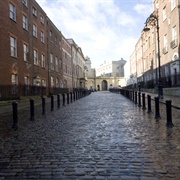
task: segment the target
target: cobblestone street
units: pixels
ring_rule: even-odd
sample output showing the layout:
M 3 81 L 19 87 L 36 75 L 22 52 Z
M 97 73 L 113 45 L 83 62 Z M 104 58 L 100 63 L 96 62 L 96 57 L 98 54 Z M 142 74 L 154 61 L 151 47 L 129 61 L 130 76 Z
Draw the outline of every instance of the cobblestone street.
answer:
M 166 127 L 166 119 L 162 117 L 160 120 L 155 120 L 154 114 L 149 114 L 127 99 L 123 95 L 107 92 L 94 92 L 89 95 L 59 109 L 52 111 L 46 111 L 46 115 L 37 114 L 34 121 L 29 121 L 29 114 L 26 112 L 20 116 L 19 120 L 24 122 L 19 124 L 19 129 L 16 131 L 11 130 L 6 134 L 0 136 L 0 179 L 76 179 L 89 180 L 93 179 L 104 180 L 122 180 L 156 180 L 160 179 L 167 180 L 171 179 L 180 180 L 180 119 L 173 119 L 174 128 Z M 6 118 L 11 118 L 8 114 Z M 180 115 L 180 110 L 177 111 Z

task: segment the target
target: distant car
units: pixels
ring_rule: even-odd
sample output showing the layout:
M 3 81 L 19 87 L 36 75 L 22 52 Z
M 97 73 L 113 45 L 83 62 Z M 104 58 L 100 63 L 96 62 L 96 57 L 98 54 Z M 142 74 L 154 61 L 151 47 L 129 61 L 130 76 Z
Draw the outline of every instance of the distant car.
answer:
M 109 89 L 120 89 L 120 87 L 118 86 L 110 86 Z

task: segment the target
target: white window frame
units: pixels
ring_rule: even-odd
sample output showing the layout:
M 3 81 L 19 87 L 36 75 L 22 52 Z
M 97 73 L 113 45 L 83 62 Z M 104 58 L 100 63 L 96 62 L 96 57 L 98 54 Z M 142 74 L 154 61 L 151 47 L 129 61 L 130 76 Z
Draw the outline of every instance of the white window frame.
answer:
M 175 25 L 172 29 L 172 41 L 177 39 L 177 29 Z
M 16 21 L 16 7 L 11 3 L 9 3 L 9 15 L 10 19 L 13 19 L 11 20 Z
M 56 78 L 56 87 L 59 87 L 59 80 L 60 79 Z
M 22 2 L 27 8 L 27 0 L 22 0 Z
M 24 14 L 23 17 L 23 29 L 28 30 L 28 19 Z
M 41 15 L 40 17 L 40 21 L 43 25 L 44 23 L 44 16 Z
M 44 33 L 45 32 L 41 31 L 41 42 L 44 43 L 45 35 L 44 37 Z
M 167 18 L 166 11 L 166 5 L 163 9 L 163 21 Z
M 45 55 L 43 54 L 41 54 L 41 64 L 42 68 L 45 68 Z
M 37 25 L 33 24 L 33 36 L 37 38 Z
M 52 71 L 53 69 L 54 71 L 54 64 L 53 59 L 53 55 L 54 54 L 50 53 L 50 61 L 51 67 L 50 65 Z
M 52 41 L 52 31 L 50 31 L 50 41 Z
M 23 54 L 24 60 L 24 61 L 28 61 L 28 45 L 24 43 L 23 46 L 23 53 L 24 55 Z
M 38 52 L 35 48 L 34 50 L 34 54 L 33 52 L 34 56 L 34 64 L 37 65 L 38 65 Z
M 18 83 L 18 78 L 17 74 L 12 74 L 11 77 L 11 84 L 13 85 L 17 85 Z
M 36 15 L 37 17 L 37 10 L 34 6 L 32 9 L 32 12 L 35 17 Z
M 17 39 L 15 37 L 11 36 L 10 37 L 10 55 L 13 57 L 17 57 Z
M 54 77 L 51 76 L 51 87 L 54 87 Z
M 46 83 L 45 79 L 42 79 L 41 82 L 42 86 L 45 87 L 46 87 Z
M 176 6 L 176 0 L 171 0 L 171 12 Z
M 56 55 L 55 60 L 56 70 L 58 73 L 59 69 L 58 59 Z
M 27 87 L 30 83 L 30 80 L 28 76 L 25 76 L 24 79 L 24 83 Z

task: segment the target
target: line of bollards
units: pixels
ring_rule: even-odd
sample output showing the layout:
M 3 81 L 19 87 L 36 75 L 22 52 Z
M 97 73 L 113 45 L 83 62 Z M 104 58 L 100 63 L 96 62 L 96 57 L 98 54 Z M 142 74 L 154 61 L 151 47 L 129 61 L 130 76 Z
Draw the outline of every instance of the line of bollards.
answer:
M 145 93 L 141 93 L 141 91 L 136 91 L 124 89 L 120 89 L 120 94 L 121 94 L 126 97 L 132 101 L 144 110 L 146 110 L 146 102 Z M 172 101 L 170 100 L 166 100 L 166 118 L 167 122 L 166 125 L 171 127 L 173 126 L 172 119 L 172 104 L 171 106 Z M 159 97 L 154 97 L 155 105 L 155 119 L 161 119 L 160 112 L 159 101 Z M 147 113 L 151 113 L 152 112 L 151 105 L 151 97 L 148 93 L 147 98 Z M 142 104 L 141 102 L 142 99 Z
M 90 94 L 90 92 L 84 91 L 73 91 L 75 92 L 65 93 L 67 94 L 63 93 L 62 96 L 62 105 L 64 106 L 67 104 L 65 103 L 70 104 L 70 101 L 72 104 L 72 102 L 77 100 Z M 13 116 L 13 120 L 12 129 L 17 130 L 18 128 L 18 104 L 17 102 L 13 102 L 12 105 Z M 34 99 L 30 99 L 30 121 L 34 121 L 35 119 L 35 110 Z M 46 99 L 45 97 L 41 97 L 42 111 L 42 115 L 45 115 L 46 113 Z M 50 98 L 50 110 L 53 111 L 54 111 L 54 95 L 51 95 Z M 57 94 L 57 107 L 59 110 L 60 106 L 60 94 Z M 66 95 L 67 97 L 67 98 L 65 97 Z

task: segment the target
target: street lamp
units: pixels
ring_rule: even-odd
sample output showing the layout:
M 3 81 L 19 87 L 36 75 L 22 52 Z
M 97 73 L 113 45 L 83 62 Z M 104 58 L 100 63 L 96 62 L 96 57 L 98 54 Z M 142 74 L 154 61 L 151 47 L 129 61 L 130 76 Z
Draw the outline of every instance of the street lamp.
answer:
M 158 53 L 158 73 L 159 71 L 158 75 L 159 73 L 158 82 L 158 94 L 159 98 L 163 98 L 163 91 L 161 77 L 161 66 L 160 62 L 161 64 L 160 59 L 160 44 L 159 29 L 159 21 L 158 16 L 157 16 L 153 14 L 151 14 L 146 21 L 146 27 L 142 30 L 145 32 L 149 31 L 151 29 L 147 27 L 147 24 L 150 22 L 152 26 L 156 26 L 157 32 L 157 37 Z

